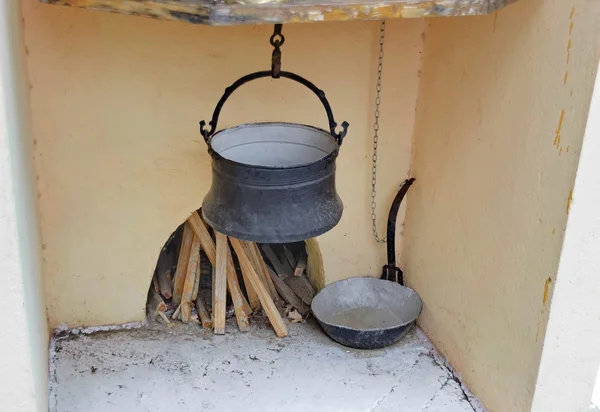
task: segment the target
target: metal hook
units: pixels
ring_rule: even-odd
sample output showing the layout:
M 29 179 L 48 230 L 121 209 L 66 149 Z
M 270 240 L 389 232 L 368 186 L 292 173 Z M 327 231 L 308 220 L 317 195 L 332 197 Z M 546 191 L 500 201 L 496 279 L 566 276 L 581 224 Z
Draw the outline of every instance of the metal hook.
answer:
M 342 143 L 345 136 L 346 136 L 348 127 L 349 127 L 349 123 L 345 120 L 341 125 L 342 129 L 339 133 L 334 130 L 338 126 L 335 123 L 331 130 L 331 134 L 337 138 L 339 146 L 340 144 L 340 147 Z
M 215 124 L 213 124 L 213 120 L 209 122 L 210 129 L 206 129 L 206 123 L 203 119 L 199 124 L 200 124 L 200 133 L 203 137 L 206 143 L 209 144 L 210 142 L 210 137 L 215 131 Z
M 272 55 L 271 69 L 272 73 L 272 78 L 279 78 L 281 70 L 281 60 L 282 54 L 280 48 L 285 42 L 285 38 L 282 33 L 282 24 L 275 24 L 274 32 L 270 38 L 270 43 L 274 48 Z
M 282 33 L 282 24 L 275 24 L 274 28 L 274 32 L 270 38 L 270 44 L 274 47 L 282 47 L 285 42 L 285 38 Z

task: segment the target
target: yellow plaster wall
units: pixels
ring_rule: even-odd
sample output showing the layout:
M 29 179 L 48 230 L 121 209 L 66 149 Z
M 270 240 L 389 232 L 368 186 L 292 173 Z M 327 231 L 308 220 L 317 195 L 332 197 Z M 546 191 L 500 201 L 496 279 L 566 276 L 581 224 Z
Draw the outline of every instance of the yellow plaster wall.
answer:
M 210 182 L 210 161 L 197 127 L 199 120 L 208 118 L 226 86 L 246 73 L 270 67 L 270 26 L 223 27 L 215 28 L 39 4 L 38 0 L 23 0 L 25 29 L 30 77 L 37 177 L 48 312 L 51 327 L 66 321 L 69 326 L 123 323 L 143 319 L 146 292 L 159 250 L 172 231 L 200 204 Z M 346 205 L 343 219 L 337 228 L 319 239 L 328 283 L 346 277 L 380 273 L 386 250 L 372 241 L 369 216 L 370 159 L 379 29 L 377 21 L 284 26 L 287 41 L 283 49 L 283 68 L 306 76 L 326 92 L 338 121 L 348 120 L 351 125 L 338 162 L 338 189 Z M 420 61 L 422 20 L 396 21 L 389 23 L 383 97 L 380 163 L 382 170 L 378 197 L 381 229 L 397 187 L 408 176 Z M 306 90 L 283 79 L 247 85 L 228 102 L 222 114 L 221 127 L 252 121 L 283 120 L 326 126 L 326 117 L 316 97 Z
M 409 196 L 404 255 L 408 282 L 422 295 L 425 307 L 419 323 L 435 344 L 461 374 L 466 383 L 492 412 L 529 412 L 536 381 L 548 316 L 593 85 L 598 62 L 599 4 L 584 0 L 525 0 L 487 17 L 428 20 L 416 125 L 413 175 L 418 179 Z

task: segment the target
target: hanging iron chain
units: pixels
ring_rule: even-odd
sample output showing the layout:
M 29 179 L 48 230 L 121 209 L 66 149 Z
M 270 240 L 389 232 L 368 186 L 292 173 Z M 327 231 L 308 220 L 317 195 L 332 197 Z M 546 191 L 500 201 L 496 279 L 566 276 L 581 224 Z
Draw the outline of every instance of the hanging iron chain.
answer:
M 374 237 L 377 243 L 386 243 L 387 238 L 379 238 L 377 231 L 376 202 L 377 167 L 378 153 L 379 125 L 382 83 L 382 78 L 384 51 L 385 33 L 386 21 L 382 20 L 380 27 L 379 54 L 378 55 L 378 69 L 376 90 L 375 111 L 375 118 L 373 128 L 374 133 L 373 138 L 372 172 L 372 179 L 371 183 L 372 187 L 371 192 L 371 211 L 372 229 Z

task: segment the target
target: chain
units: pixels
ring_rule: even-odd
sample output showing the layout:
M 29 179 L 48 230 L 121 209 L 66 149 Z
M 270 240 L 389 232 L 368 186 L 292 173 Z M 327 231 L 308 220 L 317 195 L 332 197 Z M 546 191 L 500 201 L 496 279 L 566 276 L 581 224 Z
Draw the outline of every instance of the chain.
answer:
M 270 38 L 270 43 L 274 48 L 272 55 L 271 67 L 272 69 L 272 78 L 279 78 L 281 70 L 281 58 L 282 56 L 280 48 L 285 42 L 285 38 L 282 33 L 282 24 L 275 24 L 274 28 L 274 32 Z
M 371 211 L 372 229 L 374 237 L 377 243 L 386 243 L 387 238 L 380 239 L 377 232 L 376 217 L 376 194 L 377 172 L 378 149 L 379 129 L 379 124 L 381 97 L 383 63 L 384 53 L 385 29 L 386 21 L 382 20 L 380 27 L 380 36 L 378 62 L 378 70 L 376 90 L 375 111 L 375 118 L 373 128 L 374 132 L 373 139 L 372 172 L 372 179 L 371 184 L 372 188 L 371 193 Z

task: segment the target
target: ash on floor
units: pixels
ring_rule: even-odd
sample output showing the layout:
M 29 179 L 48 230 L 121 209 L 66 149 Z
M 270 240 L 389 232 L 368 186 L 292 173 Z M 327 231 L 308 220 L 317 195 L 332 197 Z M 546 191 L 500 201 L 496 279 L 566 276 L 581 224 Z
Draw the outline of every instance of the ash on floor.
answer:
M 447 368 L 440 364 L 430 343 L 419 330 L 412 331 L 399 343 L 383 350 L 363 351 L 346 348 L 329 340 L 315 323 L 290 325 L 290 336 L 279 340 L 269 328 L 255 328 L 249 333 L 238 333 L 231 324 L 226 335 L 218 336 L 189 325 L 180 325 L 168 329 L 160 327 L 57 338 L 53 344 L 51 398 L 52 412 L 149 412 L 171 410 L 186 411 L 303 412 L 353 412 L 416 411 L 471 412 L 480 410 L 475 399 L 469 399 Z

